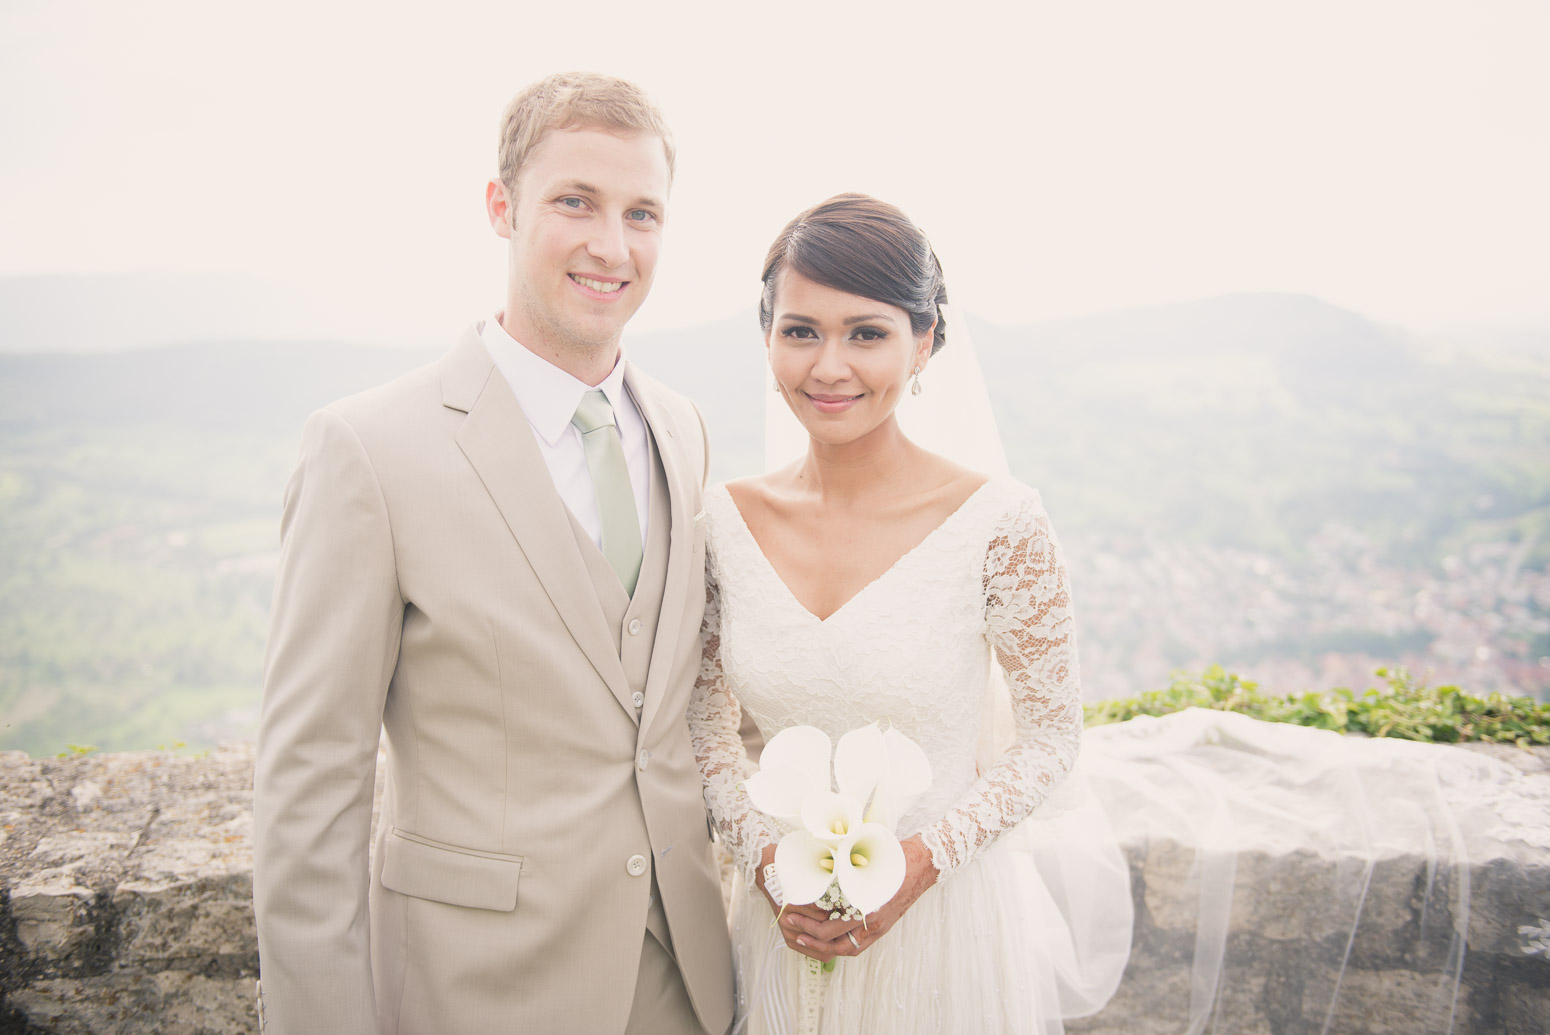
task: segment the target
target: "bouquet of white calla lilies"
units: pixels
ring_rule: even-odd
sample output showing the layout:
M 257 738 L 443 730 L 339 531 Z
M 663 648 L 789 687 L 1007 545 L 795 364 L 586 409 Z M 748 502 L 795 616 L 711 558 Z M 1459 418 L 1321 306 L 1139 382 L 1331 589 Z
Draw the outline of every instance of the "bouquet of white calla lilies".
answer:
M 761 768 L 744 785 L 754 807 L 792 828 L 777 844 L 774 865 L 786 903 L 816 903 L 837 883 L 846 903 L 863 914 L 876 911 L 896 894 L 905 877 L 905 858 L 894 827 L 931 783 L 930 765 L 922 749 L 906 736 L 892 729 L 885 733 L 874 724 L 844 734 L 833 754 L 833 768 L 838 794 L 830 786 L 830 738 L 820 730 L 806 725 L 787 728 L 770 739 L 761 755 Z

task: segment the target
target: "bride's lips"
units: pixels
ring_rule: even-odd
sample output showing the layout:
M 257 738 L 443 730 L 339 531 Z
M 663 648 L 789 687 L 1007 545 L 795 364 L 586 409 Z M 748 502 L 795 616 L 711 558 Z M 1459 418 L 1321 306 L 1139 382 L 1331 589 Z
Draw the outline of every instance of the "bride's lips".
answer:
M 860 399 L 862 395 L 817 394 L 810 393 L 804 393 L 809 400 L 820 413 L 836 413 L 843 412 Z
M 588 298 L 601 301 L 611 301 L 619 299 L 623 294 L 623 289 L 631 282 L 619 278 L 575 273 L 566 274 L 572 284 Z

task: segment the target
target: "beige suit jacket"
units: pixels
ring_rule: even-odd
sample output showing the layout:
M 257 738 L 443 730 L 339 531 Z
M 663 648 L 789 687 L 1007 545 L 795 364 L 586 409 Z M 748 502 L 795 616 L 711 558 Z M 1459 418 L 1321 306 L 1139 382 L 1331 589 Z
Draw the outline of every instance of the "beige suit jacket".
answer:
M 668 574 L 639 710 L 568 515 L 511 390 L 471 328 L 442 361 L 313 414 L 286 495 L 255 781 L 255 888 L 266 1030 L 273 1035 L 372 1033 L 415 1035 L 510 1032 L 621 1033 L 628 1019 L 655 873 L 672 945 L 696 1012 L 708 1032 L 721 1033 L 733 1016 L 730 950 L 685 707 L 699 661 L 698 634 L 703 608 L 705 436 L 693 405 L 629 367 L 625 379 L 652 433 L 669 492 Z M 379 737 L 385 728 L 388 749 L 385 797 L 374 858 L 368 871 L 368 834 Z

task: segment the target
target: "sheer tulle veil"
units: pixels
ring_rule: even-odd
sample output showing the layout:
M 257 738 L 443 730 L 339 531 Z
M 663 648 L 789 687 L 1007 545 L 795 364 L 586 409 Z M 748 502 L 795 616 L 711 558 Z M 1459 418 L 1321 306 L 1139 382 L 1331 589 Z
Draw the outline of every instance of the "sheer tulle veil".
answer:
M 1464 749 L 1363 738 L 1193 709 L 1180 714 L 1088 729 L 1077 770 L 1050 800 L 1010 834 L 1026 859 L 1032 923 L 1048 925 L 1050 957 L 1030 964 L 1054 969 L 1064 1018 L 1101 1013 L 1084 1031 L 1246 1031 L 1243 1018 L 1271 1008 L 1243 1002 L 1245 996 L 1293 995 L 1275 984 L 1295 983 L 1296 1030 L 1455 1031 L 1462 1017 L 1466 945 L 1471 928 L 1472 883 L 1499 863 L 1545 865 L 1550 794 L 1544 780 L 1525 781 L 1517 769 Z M 927 365 L 921 395 L 904 397 L 897 416 L 913 442 L 994 477 L 1007 473 L 1006 457 L 965 319 L 957 317 L 947 346 Z M 767 393 L 766 468 L 783 467 L 806 450 L 806 435 L 781 398 Z M 981 768 L 1010 740 L 1011 718 L 1004 687 L 992 680 L 982 717 Z M 1372 998 L 1401 972 L 1407 1001 Z M 1386 1012 L 1399 1027 L 1371 1027 L 1373 1011 Z M 1079 637 L 1083 602 L 1079 584 L 1074 590 Z M 1044 1030 L 1060 1031 L 1061 1016 L 1052 1016 Z

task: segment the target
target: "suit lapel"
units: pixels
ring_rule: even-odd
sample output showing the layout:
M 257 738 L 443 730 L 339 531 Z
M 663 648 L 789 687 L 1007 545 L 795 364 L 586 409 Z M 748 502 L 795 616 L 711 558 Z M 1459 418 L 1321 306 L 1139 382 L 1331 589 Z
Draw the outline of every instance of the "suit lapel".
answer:
M 443 404 L 467 414 L 456 435 L 457 443 L 476 472 L 572 636 L 627 714 L 635 715 L 627 679 L 572 529 L 569 513 L 558 494 L 526 418 L 504 378 L 496 370 L 476 330 L 470 330 L 444 360 L 442 370 Z
M 689 509 L 696 496 L 694 489 L 701 481 L 701 472 L 687 470 L 683 455 L 686 444 L 678 439 L 681 432 L 649 386 L 636 377 L 633 367 L 626 366 L 625 381 L 656 441 L 669 497 L 670 531 L 668 561 L 661 605 L 647 678 L 641 725 L 643 731 L 661 710 L 675 658 L 683 611 L 691 584 L 703 588 L 703 582 L 691 573 L 693 516 Z

